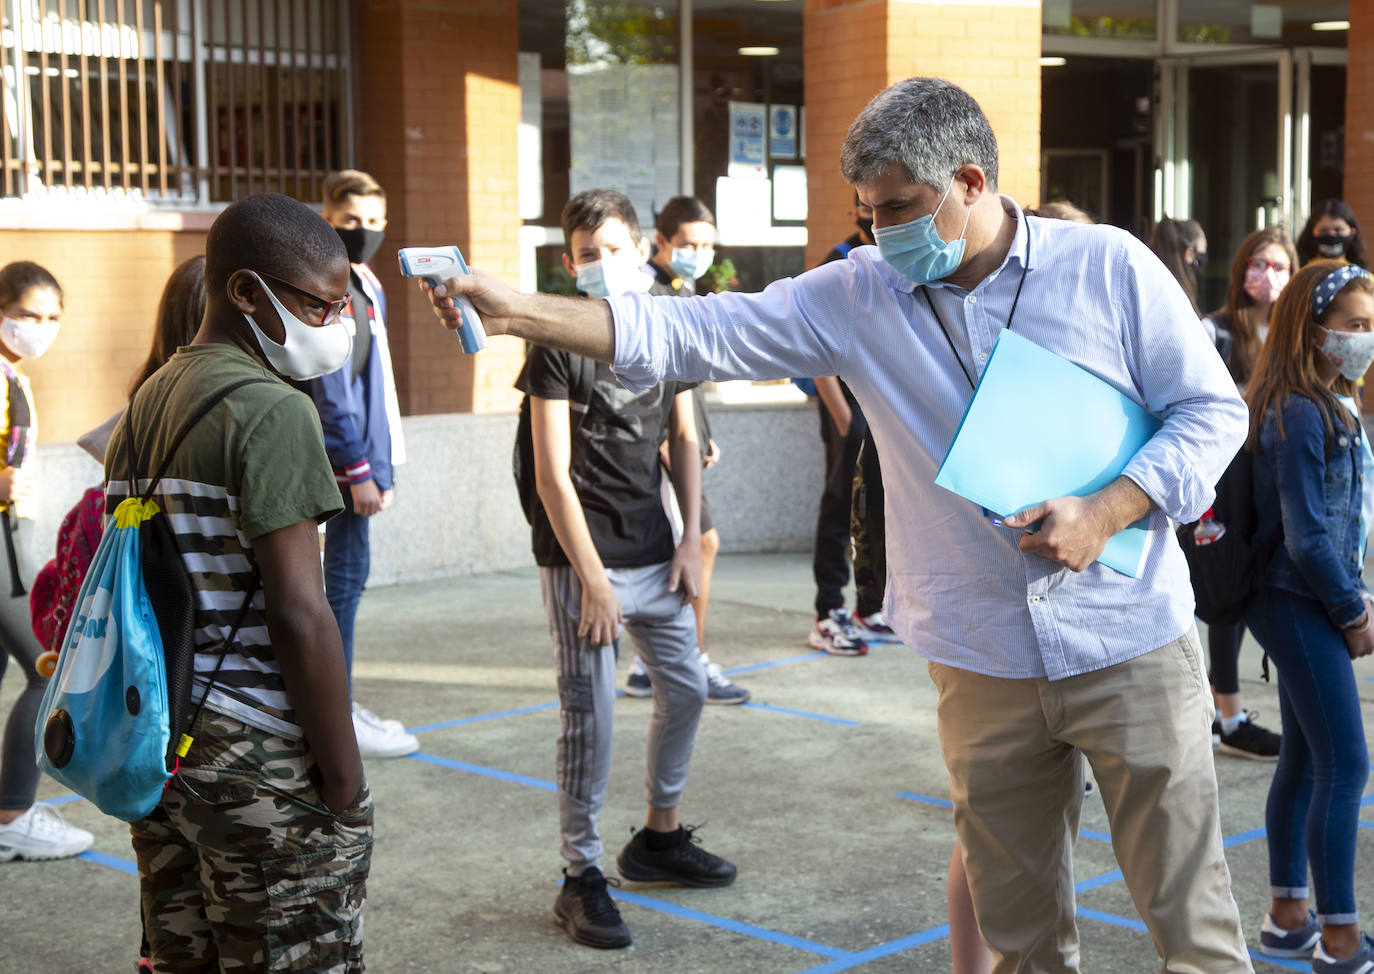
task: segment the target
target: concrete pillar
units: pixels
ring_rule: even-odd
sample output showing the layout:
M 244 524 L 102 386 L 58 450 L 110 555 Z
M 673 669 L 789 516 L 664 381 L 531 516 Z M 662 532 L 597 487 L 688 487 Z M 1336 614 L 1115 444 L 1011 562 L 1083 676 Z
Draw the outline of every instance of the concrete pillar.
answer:
M 519 399 L 510 386 L 523 358 L 523 345 L 514 339 L 497 338 L 478 356 L 463 356 L 455 336 L 441 329 L 415 283 L 401 278 L 394 259 L 395 247 L 457 244 L 470 263 L 518 287 L 517 124 L 521 112 L 518 82 L 518 12 L 516 0 L 359 0 L 356 12 L 358 166 L 376 175 L 388 194 L 389 224 L 387 243 L 376 263 L 389 300 L 389 329 L 403 412 L 409 414 L 512 409 Z
M 874 94 L 898 80 L 917 75 L 941 77 L 960 85 L 977 99 L 989 118 L 999 143 L 999 189 L 1026 206 L 1039 201 L 1041 8 L 1039 0 L 988 0 L 958 4 L 929 0 L 805 0 L 804 63 L 809 208 L 807 266 L 816 265 L 828 250 L 855 230 L 847 215 L 853 194 L 839 174 L 839 151 L 850 122 Z

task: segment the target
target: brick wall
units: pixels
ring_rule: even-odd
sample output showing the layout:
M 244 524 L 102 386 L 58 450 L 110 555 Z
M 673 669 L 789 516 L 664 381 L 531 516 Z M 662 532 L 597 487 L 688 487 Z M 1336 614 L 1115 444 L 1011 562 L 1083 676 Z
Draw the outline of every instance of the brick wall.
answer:
M 1037 201 L 1039 192 L 1041 11 L 1038 0 L 987 0 L 983 3 L 944 3 L 937 0 L 806 0 L 804 69 L 807 116 L 807 164 L 810 208 L 808 264 L 816 264 L 832 245 L 854 231 L 847 214 L 853 193 L 838 174 L 838 153 L 849 124 L 873 95 L 896 81 L 918 75 L 942 77 L 960 85 L 978 100 L 988 117 L 999 142 L 999 189 L 1027 206 Z
M 0 231 L 0 264 L 19 259 L 34 260 L 55 274 L 65 292 L 63 324 L 56 343 L 44 356 L 23 366 L 31 378 L 38 412 L 41 442 L 70 442 L 108 417 L 126 401 L 128 383 L 150 348 L 158 300 L 171 270 L 183 260 L 204 252 L 204 231 L 137 230 L 83 231 L 29 229 Z
M 1352 206 L 1360 222 L 1367 241 L 1374 232 L 1374 0 L 1349 0 L 1349 29 L 1347 48 L 1344 198 Z
M 391 246 L 457 244 L 472 264 L 518 286 L 517 127 L 520 111 L 517 58 L 519 17 L 514 0 L 372 1 L 358 4 L 361 39 L 357 115 L 365 140 L 358 146 L 358 165 L 374 173 L 389 193 L 388 246 L 376 267 L 390 298 L 390 329 L 404 413 L 513 409 L 517 398 L 510 386 L 524 356 L 520 342 L 498 337 L 479 357 L 462 356 L 456 337 L 440 328 L 415 284 L 399 277 Z

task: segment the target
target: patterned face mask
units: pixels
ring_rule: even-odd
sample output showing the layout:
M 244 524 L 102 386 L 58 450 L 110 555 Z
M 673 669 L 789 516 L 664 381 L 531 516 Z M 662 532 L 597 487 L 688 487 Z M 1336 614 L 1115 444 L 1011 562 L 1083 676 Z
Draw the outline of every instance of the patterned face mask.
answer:
M 1374 332 L 1353 332 L 1337 331 L 1321 328 L 1326 338 L 1318 348 L 1348 381 L 1356 381 L 1363 377 L 1374 362 Z

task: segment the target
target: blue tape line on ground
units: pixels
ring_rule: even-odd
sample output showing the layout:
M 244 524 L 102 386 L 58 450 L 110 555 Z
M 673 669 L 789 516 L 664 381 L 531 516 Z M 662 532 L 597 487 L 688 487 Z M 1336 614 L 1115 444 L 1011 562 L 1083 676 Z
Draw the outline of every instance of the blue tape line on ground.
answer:
M 1229 848 L 1265 837 L 1267 833 L 1264 827 L 1251 830 L 1228 837 L 1223 839 L 1223 848 Z
M 614 899 L 682 918 L 706 924 L 711 926 L 830 958 L 847 958 L 852 956 L 849 952 L 812 941 L 693 909 L 621 889 L 609 891 Z
M 133 861 L 92 850 L 79 853 L 78 858 L 100 865 L 115 869 L 133 875 L 138 875 L 137 865 Z
M 1112 841 L 1109 834 L 1093 830 L 1085 829 L 1080 828 L 1079 833 L 1080 837 L 1108 843 Z
M 732 675 L 801 662 L 825 657 L 829 655 L 822 651 L 814 651 L 791 657 L 740 666 L 722 670 L 727 675 Z
M 949 926 L 945 924 L 937 927 L 867 949 L 813 968 L 807 969 L 799 974 L 833 974 L 866 964 L 870 962 L 949 937 Z
M 407 728 L 407 733 L 416 734 L 507 717 L 542 711 L 558 707 L 560 702 L 555 701 L 547 703 L 453 720 Z
M 408 756 L 410 759 L 529 786 L 556 793 L 557 787 L 554 782 L 515 773 L 454 760 L 422 752 L 418 752 Z
M 1368 822 L 1360 819 L 1358 823 L 1360 827 L 1374 829 L 1374 822 Z
M 1080 917 L 1095 920 L 1099 922 L 1140 932 L 1148 932 L 1146 925 L 1138 919 L 1123 917 L 1102 911 L 1086 908 L 1079 906 L 1076 913 Z
M 1363 797 L 1360 802 L 1360 806 L 1367 806 L 1374 803 L 1374 793 L 1372 793 Z
M 41 801 L 36 803 L 51 806 L 56 806 L 82 800 L 82 796 L 75 794 L 69 794 Z
M 1250 947 L 1249 955 L 1254 962 L 1300 971 L 1310 972 L 1312 968 L 1310 960 L 1305 960 L 1269 957 Z
M 749 701 L 744 704 L 745 707 L 824 722 L 838 724 L 844 726 L 859 726 L 859 722 L 852 720 L 775 706 Z
M 912 792 L 903 791 L 896 793 L 896 797 L 912 801 L 933 805 L 939 807 L 953 809 L 952 802 L 946 799 L 922 795 Z
M 1101 875 L 1079 881 L 1075 885 L 1075 892 L 1079 894 L 1120 881 L 1124 879 L 1123 873 L 1118 869 Z

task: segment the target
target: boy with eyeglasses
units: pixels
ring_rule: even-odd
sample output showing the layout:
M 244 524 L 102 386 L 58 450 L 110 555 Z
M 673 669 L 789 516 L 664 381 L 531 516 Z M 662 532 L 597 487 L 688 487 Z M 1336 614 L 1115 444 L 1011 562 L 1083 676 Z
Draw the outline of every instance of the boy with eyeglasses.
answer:
M 270 193 L 237 201 L 216 218 L 206 241 L 207 312 L 193 341 L 143 384 L 129 405 L 129 424 L 118 427 L 106 451 L 107 511 L 129 496 L 131 476 L 149 477 L 183 423 L 207 401 L 235 386 L 190 432 L 173 456 L 153 498 L 168 515 L 195 590 L 196 636 L 190 744 L 158 807 L 130 827 L 140 875 L 142 911 L 154 968 L 160 972 L 246 970 L 355 972 L 363 970 L 362 913 L 373 838 L 373 808 L 354 734 L 343 648 L 322 583 L 317 527 L 342 507 L 312 402 L 282 379 L 307 380 L 341 367 L 351 347 L 339 316 L 348 298 L 349 265 L 343 242 L 319 216 L 298 201 Z M 131 430 L 139 471 L 128 470 L 126 432 Z

